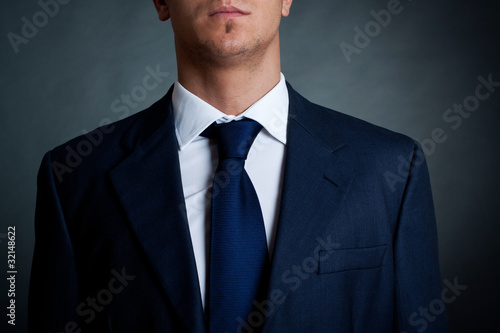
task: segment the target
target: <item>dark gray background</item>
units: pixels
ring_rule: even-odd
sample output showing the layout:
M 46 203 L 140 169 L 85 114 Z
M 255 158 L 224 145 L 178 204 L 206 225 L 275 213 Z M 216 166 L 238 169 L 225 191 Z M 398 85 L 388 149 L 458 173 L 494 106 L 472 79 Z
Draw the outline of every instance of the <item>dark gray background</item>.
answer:
M 353 44 L 355 26 L 362 28 L 373 19 L 369 13 L 387 8 L 387 0 L 375 0 L 352 2 L 309 0 L 295 0 L 291 16 L 283 21 L 281 32 L 282 46 L 282 70 L 289 82 L 300 92 L 312 101 L 422 140 L 429 138 L 434 128 L 442 128 L 448 136 L 448 141 L 436 145 L 435 151 L 427 156 L 433 188 L 440 241 L 440 253 L 443 278 L 469 286 L 447 309 L 452 332 L 497 332 L 498 303 L 500 214 L 499 139 L 500 87 L 455 131 L 442 118 L 445 111 L 474 93 L 480 75 L 500 81 L 499 15 L 500 5 L 495 1 L 417 0 L 402 0 L 403 10 L 358 54 L 353 54 L 351 63 L 347 62 L 338 46 L 342 42 Z M 102 119 L 119 120 L 122 113 L 114 113 L 110 103 L 141 84 L 149 66 L 171 74 L 130 112 L 136 112 L 147 107 L 165 93 L 176 78 L 173 37 L 170 25 L 158 21 L 151 1 L 73 1 L 61 6 L 58 13 L 15 53 L 7 37 L 9 31 L 21 35 L 22 17 L 31 18 L 41 9 L 36 1 L 3 0 L 0 11 L 1 33 L 0 49 L 2 106 L 0 116 L 0 139 L 2 171 L 0 176 L 1 216 L 0 235 L 1 319 L 3 328 L 7 303 L 5 278 L 7 225 L 17 226 L 17 325 L 7 331 L 24 332 L 30 267 L 34 241 L 33 223 L 37 170 L 44 152 L 69 139 L 98 126 Z

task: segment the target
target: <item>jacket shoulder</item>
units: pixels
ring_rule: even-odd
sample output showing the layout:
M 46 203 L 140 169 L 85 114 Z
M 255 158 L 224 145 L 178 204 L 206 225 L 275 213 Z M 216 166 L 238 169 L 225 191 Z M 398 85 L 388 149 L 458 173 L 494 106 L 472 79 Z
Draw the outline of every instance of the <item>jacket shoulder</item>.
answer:
M 332 126 L 337 125 L 333 128 L 339 128 L 340 133 L 353 144 L 358 144 L 365 145 L 369 147 L 380 146 L 389 146 L 393 148 L 414 146 L 415 140 L 404 134 L 396 132 L 369 122 L 334 110 L 319 106 L 317 106 L 317 112 L 324 117 L 323 121 L 326 122 L 330 121 Z
M 379 154 L 387 153 L 391 155 L 412 151 L 419 146 L 418 142 L 404 134 L 398 133 L 355 117 L 346 114 L 311 102 L 293 90 L 290 91 L 290 101 L 296 105 L 291 110 L 291 118 L 300 123 L 314 135 L 326 145 L 331 146 L 339 142 L 343 143 L 350 146 L 363 153 L 376 152 Z
M 76 175 L 80 177 L 108 171 L 127 156 L 131 147 L 148 139 L 161 125 L 169 115 L 170 91 L 164 97 L 146 109 L 119 121 L 107 125 L 101 126 L 86 134 L 78 136 L 56 147 L 50 151 L 51 162 L 57 181 L 62 182 L 62 177 L 71 178 Z
M 398 188 L 400 194 L 404 190 L 404 186 L 412 168 L 418 165 L 426 169 L 425 155 L 419 143 L 406 135 L 395 132 L 343 113 L 312 103 L 292 90 L 290 94 L 290 121 L 296 122 L 325 147 L 332 152 L 332 165 L 327 167 L 338 173 L 342 167 L 346 174 L 354 174 L 357 182 L 364 185 L 376 183 L 381 184 L 386 184 L 392 194 Z M 310 149 L 315 149 L 312 145 Z

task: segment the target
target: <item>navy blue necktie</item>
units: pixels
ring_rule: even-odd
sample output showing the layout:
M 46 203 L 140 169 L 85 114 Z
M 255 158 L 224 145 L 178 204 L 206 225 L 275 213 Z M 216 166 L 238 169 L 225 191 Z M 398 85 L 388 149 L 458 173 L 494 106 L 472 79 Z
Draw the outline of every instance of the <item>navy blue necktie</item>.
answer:
M 222 124 L 214 124 L 201 135 L 212 137 L 217 140 L 219 159 L 219 163 L 215 173 L 212 194 L 211 249 L 210 255 L 209 290 L 209 307 L 208 311 L 209 329 L 210 333 L 231 332 L 236 332 L 241 322 L 246 322 L 249 314 L 253 311 L 253 303 L 263 296 L 265 285 L 262 281 L 268 266 L 268 257 L 266 237 L 262 214 L 257 195 L 250 179 L 244 168 L 249 149 L 262 127 L 259 123 L 249 119 Z

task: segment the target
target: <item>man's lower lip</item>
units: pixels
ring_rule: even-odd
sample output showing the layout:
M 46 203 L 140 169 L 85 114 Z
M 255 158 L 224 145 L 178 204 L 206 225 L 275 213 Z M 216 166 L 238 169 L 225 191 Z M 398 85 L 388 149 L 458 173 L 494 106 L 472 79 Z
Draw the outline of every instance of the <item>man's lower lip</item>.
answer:
M 247 15 L 239 12 L 221 12 L 210 16 L 211 17 L 228 18 L 233 18 L 245 16 Z

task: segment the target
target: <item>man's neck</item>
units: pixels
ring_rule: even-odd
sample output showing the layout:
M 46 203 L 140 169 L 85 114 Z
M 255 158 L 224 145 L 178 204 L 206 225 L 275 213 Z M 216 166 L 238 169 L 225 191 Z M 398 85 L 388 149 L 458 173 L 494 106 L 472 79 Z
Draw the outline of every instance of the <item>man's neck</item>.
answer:
M 256 59 L 244 61 L 240 61 L 236 64 L 223 66 L 219 65 L 195 64 L 184 61 L 182 55 L 178 54 L 178 62 L 179 82 L 189 91 L 222 112 L 229 115 L 237 115 L 241 114 L 275 87 L 280 82 L 280 68 L 279 43 L 276 49 Z

